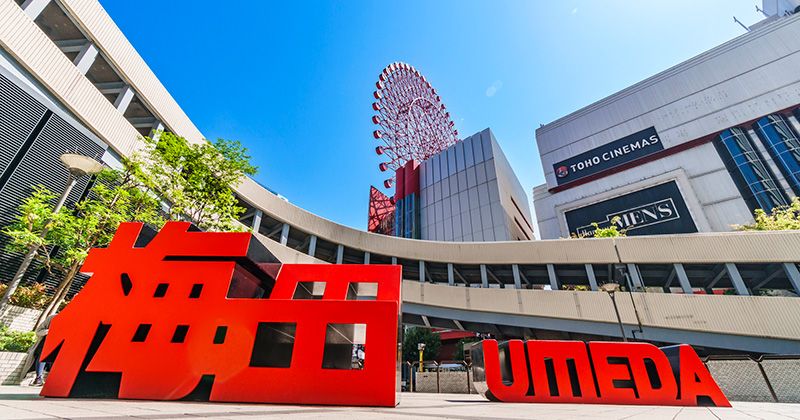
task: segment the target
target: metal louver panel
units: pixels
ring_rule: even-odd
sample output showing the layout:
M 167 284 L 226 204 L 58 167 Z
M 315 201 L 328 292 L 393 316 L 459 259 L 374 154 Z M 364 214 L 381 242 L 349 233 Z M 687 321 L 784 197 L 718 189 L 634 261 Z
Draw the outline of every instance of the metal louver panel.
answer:
M 0 227 L 5 227 L 12 221 L 17 213 L 17 208 L 24 198 L 28 196 L 36 185 L 42 185 L 57 194 L 64 190 L 68 172 L 59 161 L 59 156 L 66 151 L 77 152 L 90 156 L 97 157 L 101 156 L 104 149 L 57 115 L 53 115 L 36 138 L 30 148 L 14 170 L 6 185 L 0 191 Z M 7 283 L 19 265 L 19 255 L 3 252 L 0 258 L 0 280 Z M 84 177 L 76 184 L 65 205 L 70 206 L 81 197 L 89 181 L 89 177 Z M 23 282 L 27 284 L 36 279 L 41 268 L 40 264 L 32 264 Z M 55 287 L 61 276 L 48 276 L 45 281 L 46 286 Z M 6 237 L 0 237 L 0 246 L 4 247 L 7 241 Z
M 4 76 L 0 74 L 0 175 L 4 172 L 37 124 L 45 113 L 46 108 Z

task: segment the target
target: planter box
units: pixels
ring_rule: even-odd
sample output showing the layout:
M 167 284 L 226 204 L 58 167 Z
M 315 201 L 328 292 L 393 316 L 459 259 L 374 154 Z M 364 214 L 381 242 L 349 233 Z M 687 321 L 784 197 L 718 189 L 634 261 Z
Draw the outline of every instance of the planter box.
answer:
M 19 385 L 18 378 L 27 354 L 20 352 L 0 352 L 0 385 Z
M 32 331 L 38 318 L 41 314 L 43 310 L 24 308 L 11 305 L 7 305 L 0 314 L 0 324 L 5 325 L 11 330 L 24 331 Z

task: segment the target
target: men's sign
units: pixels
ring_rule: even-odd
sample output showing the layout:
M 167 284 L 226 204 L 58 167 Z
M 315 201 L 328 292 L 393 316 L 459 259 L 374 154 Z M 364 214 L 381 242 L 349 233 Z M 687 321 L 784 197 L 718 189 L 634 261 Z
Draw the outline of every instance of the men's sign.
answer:
M 595 229 L 592 223 L 598 223 L 599 228 L 609 227 L 615 218 L 619 229 L 625 231 L 628 236 L 643 235 L 681 233 L 689 233 L 698 232 L 690 213 L 676 182 L 670 181 L 665 183 L 576 209 L 565 212 L 565 217 L 570 233 L 582 237 L 593 237 Z
M 565 160 L 552 164 L 558 185 L 565 184 L 652 154 L 664 149 L 662 142 L 654 127 L 646 129 L 598 147 Z
M 51 397 L 106 397 L 165 400 L 187 399 L 217 401 L 382 406 L 396 405 L 397 339 L 401 276 L 400 266 L 372 265 L 280 265 L 250 233 L 213 233 L 188 231 L 189 223 L 170 222 L 145 246 L 141 246 L 140 223 L 122 223 L 108 248 L 91 250 L 82 271 L 93 274 L 84 288 L 60 314 L 53 319 L 41 356 L 54 364 L 40 395 Z
M 729 402 L 692 348 L 687 345 L 659 348 L 647 343 L 624 343 L 565 341 L 512 340 L 499 345 L 496 340 L 485 340 L 471 348 L 475 388 L 490 401 L 511 402 L 531 402 L 625 404 L 690 406 L 705 405 L 729 407 Z

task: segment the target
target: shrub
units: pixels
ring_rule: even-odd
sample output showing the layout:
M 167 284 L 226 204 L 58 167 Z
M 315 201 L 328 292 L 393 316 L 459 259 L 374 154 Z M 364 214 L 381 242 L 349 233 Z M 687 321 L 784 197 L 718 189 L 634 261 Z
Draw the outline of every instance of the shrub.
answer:
M 754 223 L 742 226 L 736 226 L 738 230 L 747 231 L 785 230 L 800 230 L 800 197 L 795 197 L 789 206 L 775 207 L 770 214 L 761 209 L 756 209 L 754 216 Z
M 26 332 L 9 330 L 6 326 L 0 326 L 0 351 L 13 352 L 27 352 L 31 346 L 36 342 L 36 333 L 28 331 Z
M 29 286 L 21 286 L 16 289 L 14 294 L 10 298 L 9 303 L 16 306 L 33 309 L 44 309 L 49 299 L 47 295 L 45 286 L 40 283 L 35 283 Z M 2 296 L 5 292 L 7 285 L 0 285 L 0 296 Z

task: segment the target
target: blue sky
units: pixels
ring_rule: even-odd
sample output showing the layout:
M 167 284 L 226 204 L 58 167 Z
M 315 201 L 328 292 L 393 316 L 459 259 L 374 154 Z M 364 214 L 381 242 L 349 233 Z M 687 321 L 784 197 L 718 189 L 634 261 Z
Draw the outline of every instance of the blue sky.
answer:
M 172 95 L 207 138 L 240 139 L 250 150 L 260 171 L 256 178 L 297 205 L 328 219 L 364 230 L 366 226 L 369 184 L 380 185 L 385 176 L 376 169 L 381 160 L 374 153 L 371 95 L 380 70 L 393 61 L 406 61 L 420 70 L 439 92 L 463 137 L 491 126 L 531 200 L 531 189 L 544 181 L 534 137 L 534 128 L 580 108 L 745 32 L 733 20 L 734 15 L 748 25 L 762 18 L 755 10 L 756 0 L 456 1 L 352 1 L 322 2 L 101 0 L 102 4 Z

